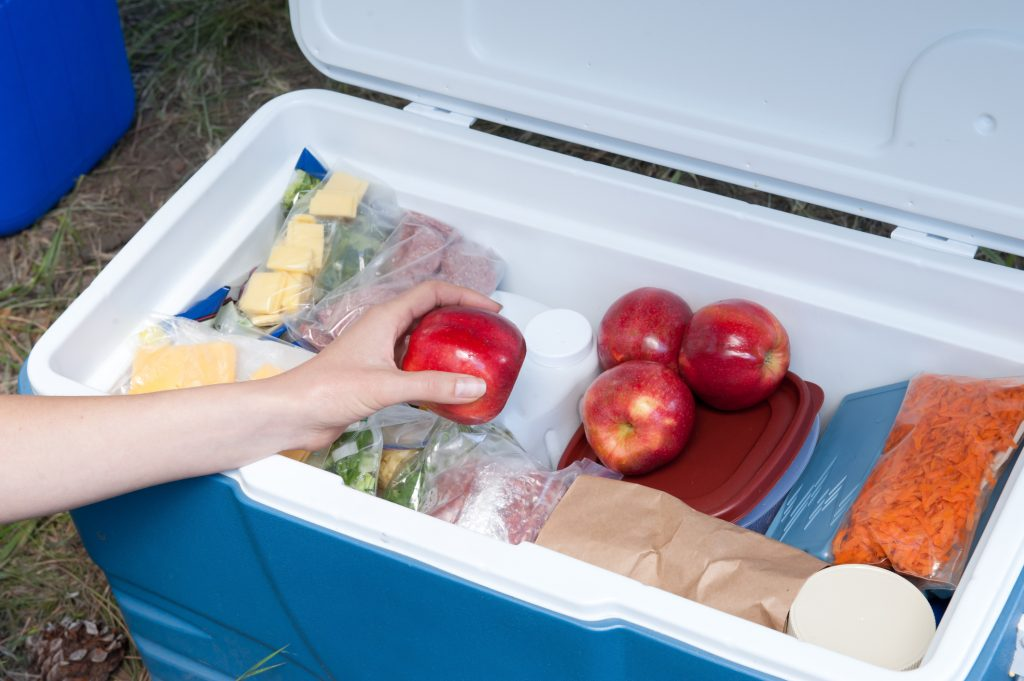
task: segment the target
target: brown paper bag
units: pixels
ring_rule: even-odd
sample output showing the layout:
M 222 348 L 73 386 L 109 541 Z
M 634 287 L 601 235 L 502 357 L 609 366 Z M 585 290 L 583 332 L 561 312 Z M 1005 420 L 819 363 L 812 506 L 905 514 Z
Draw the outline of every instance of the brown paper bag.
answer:
M 799 550 L 740 527 L 696 511 L 669 494 L 631 483 L 585 476 L 575 480 L 542 529 L 535 543 L 743 618 L 783 632 L 792 601 L 807 578 L 828 565 Z

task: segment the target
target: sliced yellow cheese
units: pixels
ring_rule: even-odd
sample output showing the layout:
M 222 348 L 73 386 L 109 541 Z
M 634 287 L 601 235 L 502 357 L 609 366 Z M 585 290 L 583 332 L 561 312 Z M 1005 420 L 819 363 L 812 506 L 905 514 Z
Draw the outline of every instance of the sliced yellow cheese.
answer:
M 272 270 L 313 275 L 318 271 L 320 263 L 315 261 L 315 254 L 312 249 L 304 245 L 298 245 L 282 242 L 274 246 L 268 258 L 267 267 Z
M 288 272 L 288 280 L 282 292 L 281 305 L 281 310 L 286 313 L 293 312 L 303 305 L 312 302 L 312 278 L 308 275 Z
M 140 347 L 134 359 L 129 394 L 142 394 L 168 390 L 234 382 L 236 378 L 237 352 L 235 346 L 227 342 L 213 342 L 200 344 L 168 346 L 154 348 Z
M 300 221 L 296 218 L 290 221 L 285 233 L 284 243 L 290 246 L 310 249 L 313 254 L 313 261 L 315 265 L 315 271 L 319 271 L 323 264 L 325 236 L 324 226 L 320 223 Z
M 249 378 L 251 380 L 256 380 L 268 378 L 279 375 L 284 372 L 280 368 L 268 363 L 262 365 L 251 374 Z
M 249 319 L 256 327 L 274 327 L 280 324 L 283 320 L 283 315 L 279 313 L 273 314 L 263 314 L 250 316 Z
M 356 216 L 359 199 L 353 192 L 328 192 L 321 190 L 315 193 L 310 202 L 309 210 L 314 216 L 352 218 Z
M 260 315 L 278 314 L 282 309 L 283 292 L 289 284 L 289 273 L 283 272 L 257 272 L 251 276 L 239 301 L 238 306 L 248 317 Z
M 361 201 L 369 186 L 367 181 L 348 174 L 343 172 L 335 172 L 330 176 L 325 184 L 320 190 L 323 192 L 345 194 L 354 196 L 357 205 Z
M 317 222 L 315 218 L 311 215 L 307 214 L 300 214 L 293 217 L 292 221 L 296 222 L 315 223 Z
M 283 451 L 278 454 L 298 461 L 303 462 L 309 457 L 310 453 L 308 450 L 289 450 Z
M 153 346 L 169 344 L 171 341 L 166 331 L 158 325 L 153 325 L 147 327 L 138 333 L 137 338 L 140 345 L 144 345 Z

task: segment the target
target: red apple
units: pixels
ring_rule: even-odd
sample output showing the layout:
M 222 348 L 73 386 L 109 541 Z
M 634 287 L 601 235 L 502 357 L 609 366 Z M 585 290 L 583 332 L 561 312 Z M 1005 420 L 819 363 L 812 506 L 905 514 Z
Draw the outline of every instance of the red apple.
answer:
M 585 392 L 581 407 L 581 414 L 587 440 L 605 466 L 626 475 L 638 475 L 649 472 L 672 461 L 681 453 L 691 434 L 695 416 L 695 403 L 690 391 L 675 371 L 659 363 L 648 361 L 630 361 L 618 365 L 599 375 Z
M 598 355 L 603 370 L 630 360 L 650 360 L 675 368 L 685 326 L 692 316 L 691 308 L 681 297 L 667 290 L 651 287 L 646 287 L 629 292 L 618 299 L 609 307 L 600 324 L 597 339 Z
M 485 395 L 471 403 L 456 405 L 449 405 L 429 403 L 421 405 L 439 415 L 461 424 L 472 425 L 488 422 L 497 416 L 505 406 L 525 359 L 526 345 L 523 336 L 514 324 L 498 314 L 476 308 L 459 306 L 437 308 L 425 315 L 410 336 L 408 348 L 401 364 L 404 371 L 435 370 L 472 375 L 484 379 L 487 387 Z
M 755 405 L 770 396 L 778 387 L 788 370 L 790 361 L 790 347 L 788 334 L 775 316 L 761 305 L 747 300 L 725 300 L 702 308 L 694 314 L 685 332 L 679 357 L 679 369 L 683 378 L 696 395 L 710 406 L 723 410 L 738 410 Z

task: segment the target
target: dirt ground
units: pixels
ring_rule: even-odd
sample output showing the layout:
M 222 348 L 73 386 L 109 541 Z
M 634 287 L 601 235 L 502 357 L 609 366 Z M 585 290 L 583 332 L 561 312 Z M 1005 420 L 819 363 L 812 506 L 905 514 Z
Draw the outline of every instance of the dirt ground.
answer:
M 285 2 L 278 0 L 120 0 L 122 22 L 137 95 L 137 115 L 129 132 L 71 193 L 27 231 L 0 240 L 0 393 L 15 393 L 18 369 L 37 338 L 170 195 L 188 179 L 258 107 L 277 95 L 302 88 L 328 88 L 367 98 L 392 106 L 403 106 L 404 101 L 331 82 L 307 62 L 293 40 Z M 124 624 L 102 574 L 88 560 L 66 513 L 0 527 L 0 678 L 33 679 L 26 661 L 25 640 L 44 625 L 68 617 L 98 619 L 124 630 Z M 555 140 L 482 121 L 475 128 L 599 162 L 861 230 L 887 235 L 892 227 L 878 223 Z M 134 650 L 116 678 L 147 678 Z M 981 257 L 1019 267 L 1020 259 L 984 252 Z

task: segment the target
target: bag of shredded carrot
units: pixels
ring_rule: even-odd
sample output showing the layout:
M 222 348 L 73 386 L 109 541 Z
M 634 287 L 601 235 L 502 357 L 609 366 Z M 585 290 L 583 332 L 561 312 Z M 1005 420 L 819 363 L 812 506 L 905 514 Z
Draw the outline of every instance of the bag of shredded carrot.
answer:
M 867 480 L 833 541 L 834 563 L 864 563 L 888 567 L 928 588 L 955 588 L 963 572 L 980 517 L 1003 468 L 1020 443 L 1024 427 L 1024 378 L 982 379 L 923 374 L 913 378 L 878 462 Z

